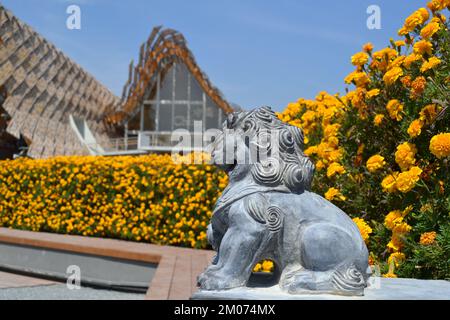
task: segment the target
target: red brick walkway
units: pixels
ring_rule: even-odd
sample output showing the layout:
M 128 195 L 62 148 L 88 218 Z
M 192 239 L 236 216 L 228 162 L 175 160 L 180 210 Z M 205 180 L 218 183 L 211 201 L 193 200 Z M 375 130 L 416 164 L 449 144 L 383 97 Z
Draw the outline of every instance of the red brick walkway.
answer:
M 95 238 L 24 231 L 0 228 L 0 242 L 39 247 L 89 254 L 154 263 L 158 263 L 158 267 L 147 292 L 146 298 L 159 300 L 174 299 L 184 300 L 189 299 L 196 290 L 196 278 L 206 267 L 214 255 L 213 251 L 181 248 L 109 239 Z M 37 285 L 46 284 L 51 284 L 51 282 L 32 278 L 18 276 L 15 278 L 11 275 L 0 274 L 0 287 L 13 287 L 15 283 L 37 283 Z

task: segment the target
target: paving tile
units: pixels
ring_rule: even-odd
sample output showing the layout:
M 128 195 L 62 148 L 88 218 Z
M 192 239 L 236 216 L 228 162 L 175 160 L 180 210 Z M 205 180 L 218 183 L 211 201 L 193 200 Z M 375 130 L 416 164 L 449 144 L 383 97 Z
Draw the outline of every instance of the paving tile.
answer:
M 41 279 L 10 273 L 0 271 L 0 289 L 7 288 L 30 287 L 34 286 L 51 285 L 56 284 L 56 282 L 48 280 Z

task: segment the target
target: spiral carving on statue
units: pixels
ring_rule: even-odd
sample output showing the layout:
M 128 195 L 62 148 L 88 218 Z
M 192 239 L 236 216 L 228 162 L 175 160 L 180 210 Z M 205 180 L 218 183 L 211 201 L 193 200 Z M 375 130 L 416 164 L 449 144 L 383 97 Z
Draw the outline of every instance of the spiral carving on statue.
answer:
M 267 208 L 266 219 L 266 224 L 269 231 L 274 233 L 279 231 L 282 227 L 283 221 L 283 215 L 281 209 L 275 206 L 271 206 Z
M 270 157 L 265 160 L 255 163 L 252 167 L 251 171 L 254 179 L 259 183 L 265 185 L 274 186 L 280 184 L 282 181 L 282 162 L 276 158 Z

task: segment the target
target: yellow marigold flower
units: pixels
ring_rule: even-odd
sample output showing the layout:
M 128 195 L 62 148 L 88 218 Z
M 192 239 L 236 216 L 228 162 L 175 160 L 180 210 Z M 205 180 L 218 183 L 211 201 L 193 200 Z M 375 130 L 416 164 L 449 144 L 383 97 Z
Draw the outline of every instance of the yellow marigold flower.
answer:
M 430 141 L 429 149 L 433 155 L 440 159 L 443 158 L 448 157 L 450 154 L 450 133 L 442 133 L 440 134 L 434 135 Z
M 416 11 L 419 12 L 422 18 L 422 23 L 428 20 L 430 16 L 428 10 L 425 8 L 421 8 Z
M 363 87 L 367 84 L 370 83 L 370 79 L 366 73 L 358 71 L 354 71 L 351 73 L 344 79 L 345 83 L 349 84 L 353 82 L 357 87 Z
M 429 70 L 434 68 L 441 63 L 441 60 L 438 58 L 433 56 L 427 61 L 423 62 L 423 63 L 420 69 L 421 72 L 425 72 Z
M 387 273 L 382 275 L 384 276 L 382 277 L 387 278 L 398 278 L 396 277 L 398 276 L 393 273 Z
M 388 68 L 389 69 L 391 69 L 395 67 L 400 67 L 403 63 L 406 58 L 405 56 L 400 56 L 398 57 L 389 63 Z
M 372 43 L 369 42 L 367 43 L 363 46 L 363 51 L 367 53 L 369 53 L 373 51 L 373 47 L 374 48 Z
M 346 171 L 344 167 L 340 164 L 336 162 L 332 162 L 327 169 L 327 177 L 330 178 L 337 174 L 344 174 Z
M 377 155 L 372 156 L 367 160 L 366 165 L 368 171 L 372 173 L 384 167 L 386 163 L 385 160 L 386 159 L 382 156 L 377 154 Z
M 414 53 L 424 56 L 422 55 L 426 54 L 431 55 L 432 53 L 433 46 L 432 46 L 431 42 L 430 42 L 426 40 L 421 40 L 417 42 L 416 42 L 413 47 Z
M 309 157 L 317 153 L 317 146 L 312 146 L 308 147 L 308 148 L 304 150 L 304 154 L 308 156 Z
M 384 115 L 382 114 L 376 114 L 374 118 L 374 124 L 375 126 L 379 126 L 382 122 L 384 118 Z
M 395 153 L 395 160 L 396 162 L 400 167 L 402 171 L 405 171 L 415 164 L 415 156 L 417 152 L 417 148 L 414 144 L 407 142 L 405 142 L 396 147 L 398 148 L 397 149 Z
M 404 253 L 399 252 L 395 252 L 391 254 L 388 259 L 388 264 L 394 264 L 396 268 L 397 267 L 406 259 L 404 258 L 406 258 Z
M 273 261 L 269 260 L 264 260 L 262 264 L 262 271 L 265 272 L 272 272 L 274 268 L 274 264 Z
M 385 177 L 381 183 L 381 185 L 384 191 L 387 192 L 391 193 L 396 191 L 396 180 L 398 176 L 399 173 L 397 172 L 392 173 L 394 174 L 389 174 L 389 175 Z
M 445 15 L 439 14 L 441 15 L 437 15 L 433 17 L 431 21 L 434 22 L 441 23 L 445 23 L 446 21 L 447 20 Z
M 396 182 L 396 189 L 403 193 L 406 193 L 410 191 L 415 187 L 416 183 L 420 180 L 420 176 L 423 170 L 416 166 L 414 166 L 408 171 L 403 172 L 398 175 Z
M 427 232 L 423 233 L 420 237 L 420 244 L 423 245 L 430 245 L 434 243 L 435 241 L 436 236 L 436 232 L 432 231 L 433 232 Z
M 389 243 L 387 244 L 387 248 L 389 248 L 391 252 L 397 252 L 401 250 L 404 245 L 402 240 L 401 235 L 397 234 L 393 234 L 391 239 Z
M 400 234 L 404 234 L 409 233 L 412 228 L 411 226 L 404 222 L 399 222 L 398 224 L 397 222 L 392 230 L 392 232 L 398 235 Z
M 253 270 L 253 272 L 260 272 L 262 270 L 262 266 L 261 263 L 257 263 L 254 267 Z
M 411 55 L 406 56 L 406 57 L 403 62 L 403 66 L 408 69 L 410 68 L 411 64 L 422 59 L 422 56 L 414 53 L 409 54 Z
M 331 187 L 325 194 L 325 198 L 330 201 L 334 200 L 338 200 L 345 201 L 346 199 L 346 197 L 342 195 L 340 191 L 337 189 L 333 187 Z
M 386 106 L 386 108 L 388 112 L 391 119 L 399 121 L 402 119 L 402 115 L 401 114 L 403 110 L 403 105 L 396 99 L 392 99 L 394 100 L 390 100 Z
M 399 67 L 393 67 L 393 68 L 387 71 L 383 77 L 383 80 L 387 86 L 392 85 L 399 77 L 403 75 L 403 70 Z
M 427 39 L 431 38 L 440 28 L 440 27 L 439 23 L 435 22 L 430 22 L 423 28 L 422 29 L 420 34 L 422 38 Z
M 384 225 L 390 230 L 394 231 L 395 233 L 405 233 L 409 232 L 410 228 L 411 227 L 407 226 L 403 219 L 407 214 L 411 212 L 412 208 L 411 206 L 406 207 L 403 211 L 399 210 L 394 210 L 388 213 L 385 218 Z M 401 231 L 401 230 L 397 229 L 396 231 L 396 228 L 401 225 L 403 225 L 402 227 L 402 232 L 398 232 Z
M 320 160 L 316 162 L 315 167 L 318 171 L 320 171 L 325 168 L 325 165 L 323 161 L 321 160 Z
M 324 131 L 324 135 L 326 138 L 331 137 L 333 137 L 337 135 L 339 130 L 341 126 L 342 125 L 335 123 L 337 124 L 327 125 L 325 126 Z
M 366 98 L 369 99 L 373 97 L 378 96 L 380 93 L 380 89 L 373 89 L 366 92 Z
M 362 66 L 368 62 L 369 57 L 367 53 L 363 52 L 358 52 L 360 53 L 357 53 L 351 57 L 351 63 L 356 66 Z
M 353 221 L 357 226 L 359 230 L 364 241 L 368 240 L 368 239 L 370 235 L 373 231 L 371 227 L 361 218 L 352 218 Z
M 416 11 L 408 17 L 406 19 L 404 25 L 399 31 L 399 35 L 405 35 L 410 32 L 414 30 L 417 26 L 422 24 L 429 19 L 429 14 L 426 8 L 420 8 L 420 9 Z
M 396 223 L 404 221 L 403 220 L 403 215 L 402 211 L 398 210 L 393 210 L 387 214 L 385 218 L 384 225 L 390 230 L 392 230 L 395 226 Z
M 407 132 L 411 138 L 414 138 L 420 135 L 423 126 L 423 122 L 419 119 L 415 119 L 417 120 L 413 120 L 407 130 Z

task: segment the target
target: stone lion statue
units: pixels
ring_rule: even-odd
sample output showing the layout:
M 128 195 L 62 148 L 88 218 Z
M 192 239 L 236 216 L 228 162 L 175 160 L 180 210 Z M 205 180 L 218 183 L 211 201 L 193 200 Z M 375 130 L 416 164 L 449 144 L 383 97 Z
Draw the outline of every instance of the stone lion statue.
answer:
M 303 133 L 300 129 L 280 121 L 269 107 L 263 107 L 250 111 L 230 114 L 224 124 L 223 132 L 212 143 L 211 161 L 224 169 L 229 174 L 229 183 L 216 203 L 207 234 L 209 242 L 217 253 L 212 263 L 198 278 L 199 288 L 205 290 L 223 290 L 247 285 L 255 264 L 264 259 L 271 259 L 275 264 L 275 276 L 282 290 L 294 294 L 305 292 L 351 295 L 363 295 L 369 275 L 368 262 L 368 251 L 356 225 L 342 210 L 320 196 L 309 191 L 315 166 L 303 152 Z M 263 151 L 256 161 L 241 161 L 248 158 L 254 150 Z M 225 156 L 232 154 L 231 161 L 224 161 Z

